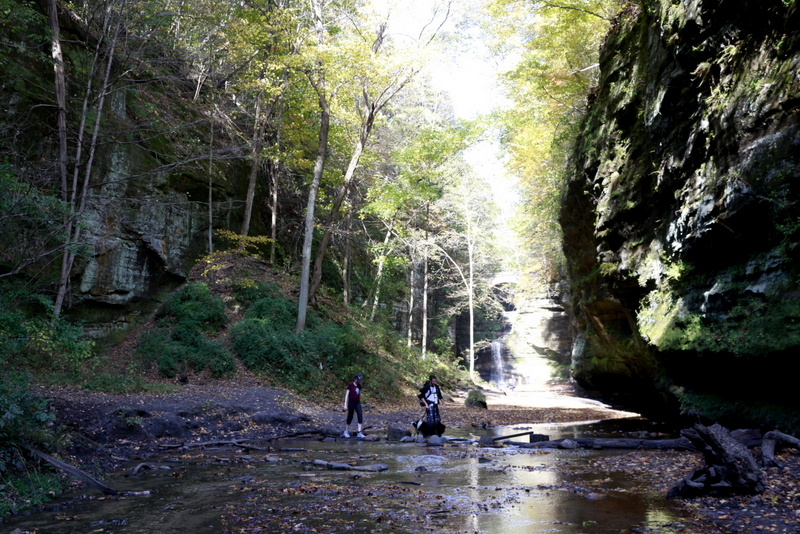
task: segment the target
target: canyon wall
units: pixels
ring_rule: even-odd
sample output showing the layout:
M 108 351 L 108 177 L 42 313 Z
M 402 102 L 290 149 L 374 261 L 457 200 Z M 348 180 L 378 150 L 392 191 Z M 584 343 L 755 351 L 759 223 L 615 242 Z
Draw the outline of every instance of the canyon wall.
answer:
M 796 430 L 798 413 L 792 393 L 792 362 L 800 350 L 800 281 L 798 277 L 800 233 L 800 21 L 795 1 L 697 0 L 650 0 L 628 7 L 615 21 L 600 54 L 600 82 L 589 98 L 588 112 L 576 145 L 561 215 L 570 282 L 572 324 L 576 339 L 572 353 L 572 374 L 581 386 L 645 413 L 693 412 L 730 423 L 751 423 Z

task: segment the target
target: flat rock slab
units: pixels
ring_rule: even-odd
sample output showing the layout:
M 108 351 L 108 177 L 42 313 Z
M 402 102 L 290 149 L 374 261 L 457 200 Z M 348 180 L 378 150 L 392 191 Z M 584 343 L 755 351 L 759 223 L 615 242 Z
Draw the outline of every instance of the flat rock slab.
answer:
M 348 464 L 337 462 L 329 462 L 322 460 L 314 460 L 314 465 L 322 466 L 328 469 L 337 470 L 360 471 L 375 472 L 379 472 L 388 470 L 388 466 L 384 464 L 376 464 L 357 466 L 352 466 Z

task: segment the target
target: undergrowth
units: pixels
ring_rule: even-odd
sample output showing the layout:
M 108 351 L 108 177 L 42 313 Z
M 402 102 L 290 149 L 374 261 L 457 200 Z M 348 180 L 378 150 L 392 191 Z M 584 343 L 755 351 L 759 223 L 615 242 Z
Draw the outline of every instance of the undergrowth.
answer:
M 3 497 L 0 501 L 0 518 L 15 512 L 22 508 L 46 502 L 64 488 L 64 479 L 61 475 L 41 468 L 33 450 L 51 451 L 59 445 L 58 433 L 51 427 L 55 416 L 48 408 L 48 400 L 32 393 L 29 386 L 27 375 L 0 367 L 3 372 L 4 377 L 0 384 L 0 493 Z
M 209 371 L 213 377 L 222 377 L 232 374 L 236 369 L 235 361 L 229 351 L 218 341 L 213 339 L 227 324 L 224 302 L 221 297 L 213 295 L 205 283 L 190 283 L 175 293 L 157 314 L 156 328 L 140 337 L 137 350 L 145 362 L 154 362 L 165 377 L 173 377 L 181 373 Z
M 395 365 L 387 370 L 387 353 L 381 354 L 379 344 L 367 343 L 363 330 L 351 321 L 339 325 L 312 310 L 308 314 L 306 327 L 299 335 L 295 333 L 297 303 L 284 299 L 276 286 L 258 282 L 238 284 L 233 295 L 245 308 L 244 318 L 231 329 L 232 349 L 249 369 L 300 393 L 327 393 L 332 389 L 341 389 L 355 373 L 368 375 L 376 396 L 387 396 L 399 391 L 398 371 L 402 370 Z M 370 337 L 386 340 L 392 338 L 372 328 Z

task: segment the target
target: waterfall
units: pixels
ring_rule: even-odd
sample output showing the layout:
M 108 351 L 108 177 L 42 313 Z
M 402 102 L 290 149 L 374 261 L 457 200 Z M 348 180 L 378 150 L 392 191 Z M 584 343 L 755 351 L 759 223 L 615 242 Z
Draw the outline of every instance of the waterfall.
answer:
M 493 382 L 499 386 L 505 384 L 505 380 L 503 370 L 504 367 L 503 354 L 505 346 L 504 342 L 500 340 L 493 340 L 491 343 L 491 362 L 490 381 Z

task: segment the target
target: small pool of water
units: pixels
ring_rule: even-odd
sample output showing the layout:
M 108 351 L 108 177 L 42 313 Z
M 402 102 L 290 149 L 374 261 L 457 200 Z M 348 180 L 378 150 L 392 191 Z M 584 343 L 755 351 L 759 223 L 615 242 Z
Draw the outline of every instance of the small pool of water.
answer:
M 569 534 L 599 534 L 629 532 L 632 526 L 667 533 L 669 523 L 677 519 L 663 498 L 624 473 L 576 475 L 564 465 L 577 465 L 612 451 L 570 451 L 483 447 L 469 441 L 484 435 L 508 435 L 529 430 L 556 438 L 615 435 L 618 425 L 649 426 L 647 422 L 633 421 L 570 425 L 537 425 L 491 429 L 457 430 L 447 435 L 455 439 L 444 446 L 431 447 L 419 443 L 369 442 L 350 440 L 288 440 L 277 443 L 271 452 L 189 451 L 146 459 L 155 469 L 141 469 L 134 477 L 135 461 L 104 481 L 123 495 L 109 498 L 92 489 L 62 497 L 41 510 L 4 522 L 2 532 L 74 533 L 81 532 L 126 533 L 275 532 L 478 532 L 490 534 L 556 533 Z M 342 471 L 326 469 L 314 463 L 319 460 L 363 465 L 384 464 L 388 468 L 383 472 Z

